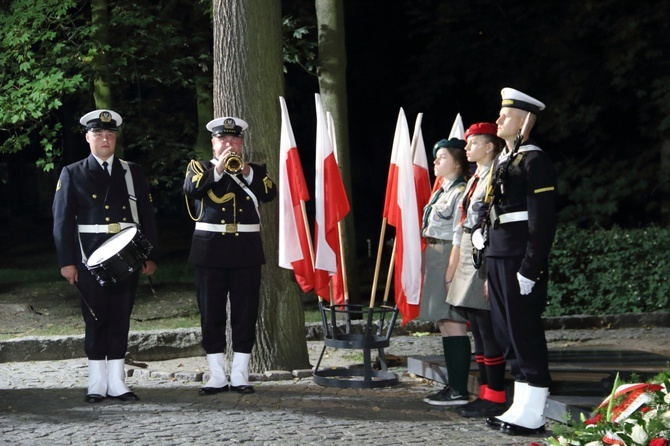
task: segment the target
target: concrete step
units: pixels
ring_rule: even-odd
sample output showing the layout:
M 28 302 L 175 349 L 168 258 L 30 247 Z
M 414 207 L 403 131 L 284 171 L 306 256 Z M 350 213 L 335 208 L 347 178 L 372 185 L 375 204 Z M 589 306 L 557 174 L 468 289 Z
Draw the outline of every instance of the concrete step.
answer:
M 636 350 L 600 350 L 558 349 L 549 351 L 549 367 L 553 382 L 551 387 L 546 416 L 551 419 L 562 422 L 579 419 L 580 413 L 589 416 L 591 411 L 606 397 L 610 394 L 617 372 L 621 379 L 628 380 L 633 373 L 644 381 L 665 370 L 670 358 L 662 355 Z M 407 357 L 407 369 L 409 373 L 442 383 L 448 383 L 448 374 L 443 355 L 428 355 Z M 470 392 L 476 395 L 480 385 L 478 368 L 473 358 L 471 365 L 468 386 Z M 508 391 L 512 388 L 513 378 L 507 373 Z M 507 399 L 512 400 L 511 393 Z

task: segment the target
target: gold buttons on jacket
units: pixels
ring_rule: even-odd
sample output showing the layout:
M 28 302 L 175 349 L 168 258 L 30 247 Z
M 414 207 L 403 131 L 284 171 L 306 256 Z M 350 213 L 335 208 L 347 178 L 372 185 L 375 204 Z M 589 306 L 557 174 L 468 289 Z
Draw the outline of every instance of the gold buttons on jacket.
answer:
M 107 217 L 106 216 L 105 221 L 110 221 L 110 219 L 111 218 Z
M 92 194 L 92 198 L 95 199 L 97 199 L 97 194 Z
M 109 205 L 105 205 L 105 209 L 109 209 L 111 207 Z

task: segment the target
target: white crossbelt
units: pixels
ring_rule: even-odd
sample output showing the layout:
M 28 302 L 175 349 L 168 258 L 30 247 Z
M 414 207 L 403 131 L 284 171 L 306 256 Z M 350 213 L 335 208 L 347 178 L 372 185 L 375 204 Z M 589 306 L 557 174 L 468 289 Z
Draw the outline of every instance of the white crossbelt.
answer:
M 528 219 L 528 211 L 520 211 L 516 212 L 512 212 L 503 214 L 498 216 L 498 223 L 503 224 L 512 222 L 527 221 Z
M 114 234 L 119 232 L 125 229 L 137 226 L 133 223 L 112 223 L 108 224 L 78 224 L 78 233 L 92 233 L 97 234 L 101 233 Z
M 248 232 L 260 232 L 260 224 L 214 224 L 202 222 L 195 222 L 195 229 L 204 231 L 225 233 Z

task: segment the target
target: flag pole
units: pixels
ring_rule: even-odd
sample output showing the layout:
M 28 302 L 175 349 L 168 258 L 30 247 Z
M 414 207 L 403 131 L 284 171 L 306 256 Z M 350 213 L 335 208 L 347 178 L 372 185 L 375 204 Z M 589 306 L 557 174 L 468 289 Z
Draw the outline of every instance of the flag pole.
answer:
M 344 248 L 343 243 L 342 228 L 343 222 L 341 219 L 338 223 L 338 233 L 340 253 L 340 260 L 342 275 L 342 284 L 344 296 L 344 305 L 343 309 L 346 315 L 346 333 L 351 333 L 351 313 L 348 306 L 349 302 L 349 298 L 346 263 Z M 331 281 L 332 284 L 332 278 Z
M 387 218 L 383 216 L 382 223 L 380 233 L 379 242 L 374 274 L 369 306 L 370 308 L 374 308 L 376 293 L 380 271 L 384 240 L 387 223 Z
M 314 265 L 315 261 L 313 243 L 310 229 L 308 224 L 308 220 L 307 218 L 305 201 L 301 199 L 300 202 L 300 206 L 306 233 L 308 235 L 307 239 L 310 255 L 312 271 L 314 270 Z M 320 302 L 322 301 L 322 297 L 317 294 L 318 301 Z
M 393 248 L 392 250 L 391 259 L 387 276 L 386 286 L 383 301 L 383 305 L 387 304 L 390 292 L 391 282 L 393 277 L 394 267 L 394 263 L 396 252 L 396 239 L 394 238 Z M 397 301 L 396 306 L 397 308 Z
M 348 285 L 346 264 L 346 260 L 344 252 L 344 246 L 342 233 L 343 231 L 343 220 L 338 221 L 338 234 L 340 250 L 340 260 L 342 272 L 342 283 L 344 294 L 344 304 L 348 306 L 349 298 Z

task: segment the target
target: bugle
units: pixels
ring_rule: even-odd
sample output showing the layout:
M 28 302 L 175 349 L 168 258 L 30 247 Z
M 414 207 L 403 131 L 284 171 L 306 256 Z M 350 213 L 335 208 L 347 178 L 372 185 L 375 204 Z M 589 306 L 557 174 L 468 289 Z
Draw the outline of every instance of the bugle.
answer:
M 223 163 L 223 167 L 226 172 L 230 174 L 238 174 L 242 172 L 244 165 L 242 158 L 236 154 L 232 153 L 226 156 Z

